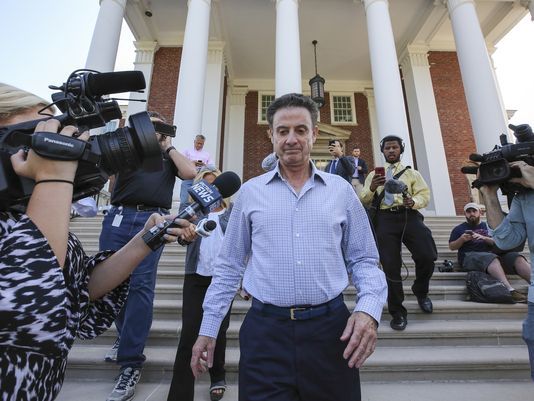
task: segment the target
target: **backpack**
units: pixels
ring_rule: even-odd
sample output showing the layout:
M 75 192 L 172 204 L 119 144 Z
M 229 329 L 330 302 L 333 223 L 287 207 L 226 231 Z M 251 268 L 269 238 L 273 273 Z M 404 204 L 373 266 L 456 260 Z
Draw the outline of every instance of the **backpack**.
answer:
M 502 282 L 485 273 L 478 271 L 471 271 L 467 273 L 466 280 L 466 285 L 468 293 L 468 299 L 473 302 L 490 303 L 499 303 L 510 304 L 514 303 L 513 299 L 510 292 Z

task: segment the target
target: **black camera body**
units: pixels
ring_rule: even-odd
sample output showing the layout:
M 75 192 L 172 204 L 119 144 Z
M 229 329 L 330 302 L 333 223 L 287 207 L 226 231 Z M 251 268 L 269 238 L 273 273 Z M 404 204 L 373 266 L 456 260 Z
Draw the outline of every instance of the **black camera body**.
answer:
M 38 123 L 49 118 L 25 122 L 0 128 L 0 210 L 15 209 L 24 210 L 33 190 L 34 181 L 17 175 L 14 171 L 9 157 L 22 148 L 26 149 L 30 148 L 43 157 L 56 160 L 79 160 L 74 182 L 73 201 L 98 193 L 107 181 L 109 176 L 118 172 L 132 171 L 140 167 L 148 171 L 156 171 L 162 169 L 162 159 L 154 128 L 147 112 L 141 112 L 129 117 L 129 127 L 120 128 L 113 132 L 92 136 L 87 142 L 55 133 L 45 132 L 34 132 Z M 50 87 L 62 91 L 52 96 L 54 102 L 64 114 L 54 117 L 63 125 L 76 125 L 80 132 L 103 126 L 111 120 L 121 118 L 122 114 L 118 102 L 101 97 L 106 94 L 143 89 L 145 86 L 144 75 L 138 71 L 130 71 L 100 74 L 83 70 L 77 70 L 70 75 L 66 83 L 60 87 Z
M 501 146 L 497 145 L 491 152 L 482 155 L 476 154 L 470 154 L 470 160 L 480 163 L 478 167 L 462 167 L 463 174 L 476 174 L 478 169 L 479 177 L 473 183 L 473 187 L 479 188 L 484 185 L 500 185 L 503 194 L 511 194 L 527 190 L 526 188 L 518 184 L 509 182 L 510 178 L 521 177 L 521 172 L 517 169 L 511 168 L 509 163 L 515 161 L 522 160 L 531 165 L 534 165 L 534 134 L 529 124 L 522 124 L 517 126 L 510 124 L 508 128 L 512 129 L 517 140 L 517 144 L 512 144 L 508 143 L 506 135 L 502 134 L 500 137 Z

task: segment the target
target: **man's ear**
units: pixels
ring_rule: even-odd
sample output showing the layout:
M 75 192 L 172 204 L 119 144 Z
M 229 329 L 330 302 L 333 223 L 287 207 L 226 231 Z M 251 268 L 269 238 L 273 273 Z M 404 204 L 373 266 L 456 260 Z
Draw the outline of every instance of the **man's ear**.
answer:
M 267 130 L 267 134 L 271 142 L 272 143 L 274 144 L 273 134 L 271 129 L 270 128 Z

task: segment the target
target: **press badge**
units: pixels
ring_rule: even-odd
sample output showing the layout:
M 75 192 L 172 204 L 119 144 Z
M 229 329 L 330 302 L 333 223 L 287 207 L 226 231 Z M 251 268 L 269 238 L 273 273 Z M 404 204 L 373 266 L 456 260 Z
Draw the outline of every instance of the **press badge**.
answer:
M 116 216 L 115 214 L 112 224 L 113 227 L 120 227 L 121 222 L 123 218 L 123 215 L 121 214 L 117 214 Z

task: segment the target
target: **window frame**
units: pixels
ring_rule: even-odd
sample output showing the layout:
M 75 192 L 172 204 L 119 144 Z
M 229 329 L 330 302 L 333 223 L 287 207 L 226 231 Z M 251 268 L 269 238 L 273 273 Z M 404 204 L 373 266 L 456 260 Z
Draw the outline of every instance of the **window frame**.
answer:
M 332 125 L 337 125 L 348 126 L 357 125 L 356 113 L 355 106 L 355 98 L 354 93 L 350 92 L 332 92 L 329 94 L 330 100 L 330 119 Z M 334 101 L 334 97 L 348 97 L 350 100 L 351 112 L 351 116 L 353 121 L 335 121 Z

